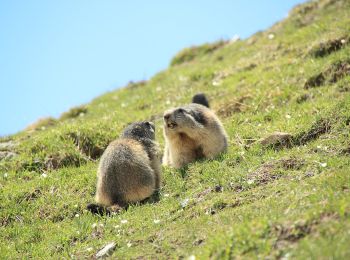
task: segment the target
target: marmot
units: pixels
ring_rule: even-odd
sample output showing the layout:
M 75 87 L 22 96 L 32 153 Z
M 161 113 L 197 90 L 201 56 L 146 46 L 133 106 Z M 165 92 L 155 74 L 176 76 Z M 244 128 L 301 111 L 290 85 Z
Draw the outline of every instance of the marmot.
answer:
M 172 166 L 176 168 L 180 168 L 191 162 L 201 158 L 214 158 L 220 153 L 226 151 L 228 144 L 227 135 L 220 121 L 213 111 L 208 108 L 209 104 L 204 94 L 198 94 L 193 97 L 192 101 L 197 103 L 195 103 L 167 110 L 164 114 L 164 126 L 165 148 L 163 159 L 163 164 Z
M 99 163 L 96 195 L 95 199 L 97 204 L 89 204 L 88 209 L 94 213 L 100 213 L 114 211 L 118 211 L 132 203 L 138 202 L 146 199 L 159 189 L 160 185 L 160 176 L 161 170 L 160 159 L 158 156 L 159 147 L 155 141 L 155 127 L 153 123 L 149 122 L 137 122 L 128 126 L 123 132 L 120 138 L 110 143 L 104 152 Z

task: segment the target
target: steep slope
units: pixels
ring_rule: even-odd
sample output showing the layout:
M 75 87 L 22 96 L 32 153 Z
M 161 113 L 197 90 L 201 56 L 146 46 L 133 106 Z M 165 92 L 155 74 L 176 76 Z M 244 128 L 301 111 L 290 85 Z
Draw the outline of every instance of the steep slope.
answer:
M 264 32 L 257 33 L 248 39 L 234 42 L 218 42 L 184 50 L 173 59 L 170 67 L 147 82 L 131 83 L 126 87 L 101 96 L 85 106 L 73 109 L 57 120 L 42 120 L 28 130 L 0 140 L 0 188 L 0 258 L 78 258 L 93 257 L 100 248 L 113 240 L 118 244 L 113 256 L 119 258 L 166 258 L 195 256 L 199 258 L 267 257 L 328 258 L 349 258 L 350 222 L 350 140 L 350 3 L 346 0 L 321 0 L 299 6 L 292 10 L 288 18 Z M 133 121 L 148 119 L 155 121 L 158 141 L 163 145 L 161 114 L 166 108 L 189 102 L 193 93 L 206 92 L 213 108 L 222 120 L 230 137 L 229 152 L 214 160 L 197 162 L 182 171 L 163 167 L 163 185 L 160 202 L 153 204 L 135 205 L 119 215 L 108 217 L 94 216 L 84 210 L 87 203 L 93 200 L 98 159 L 109 142 L 114 139 L 127 124 Z M 276 131 L 291 133 L 288 143 L 265 146 L 258 141 Z

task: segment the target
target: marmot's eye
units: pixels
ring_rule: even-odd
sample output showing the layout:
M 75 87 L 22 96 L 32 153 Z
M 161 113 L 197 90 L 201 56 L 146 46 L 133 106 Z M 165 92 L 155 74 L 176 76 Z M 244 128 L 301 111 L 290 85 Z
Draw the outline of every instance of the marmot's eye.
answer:
M 186 111 L 184 109 L 180 108 L 178 110 L 179 113 L 184 113 Z

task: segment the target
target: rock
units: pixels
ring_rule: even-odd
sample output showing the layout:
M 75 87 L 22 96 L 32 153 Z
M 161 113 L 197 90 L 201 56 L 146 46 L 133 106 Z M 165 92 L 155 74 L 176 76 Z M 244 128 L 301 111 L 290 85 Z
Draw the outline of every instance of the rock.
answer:
M 291 144 L 292 136 L 291 134 L 287 133 L 280 132 L 276 132 L 264 138 L 259 140 L 260 144 L 264 146 L 264 147 L 275 146 L 288 146 Z
M 12 141 L 7 141 L 9 142 L 0 142 L 0 150 L 11 150 L 17 145 L 16 143 Z
M 10 159 L 16 156 L 17 156 L 17 154 L 13 152 L 5 151 L 0 151 L 0 160 L 6 159 Z
M 112 255 L 116 247 L 116 243 L 114 242 L 112 242 L 108 244 L 96 254 L 96 258 L 98 259 L 105 258 Z

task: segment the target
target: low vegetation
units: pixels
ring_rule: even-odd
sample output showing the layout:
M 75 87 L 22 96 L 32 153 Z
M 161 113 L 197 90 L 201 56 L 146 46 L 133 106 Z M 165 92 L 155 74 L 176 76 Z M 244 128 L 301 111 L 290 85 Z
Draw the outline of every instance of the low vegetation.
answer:
M 100 96 L 84 106 L 70 111 L 58 119 L 43 122 L 37 127 L 0 140 L 0 255 L 2 259 L 93 258 L 99 250 L 111 242 L 115 243 L 113 257 L 120 259 L 131 258 L 187 258 L 193 256 L 199 259 L 264 258 L 350 259 L 350 74 L 349 63 L 350 3 L 346 0 L 318 0 L 296 7 L 287 18 L 266 31 L 258 33 L 247 39 L 184 50 L 174 58 L 170 67 L 146 82 L 131 83 L 126 87 Z M 163 148 L 162 114 L 165 109 L 189 102 L 193 94 L 204 91 L 210 99 L 211 107 L 221 118 L 230 138 L 228 152 L 213 160 L 195 162 L 180 170 L 164 167 L 160 202 L 133 205 L 116 216 L 97 216 L 85 211 L 86 205 L 94 200 L 96 173 L 99 157 L 110 141 L 116 138 L 124 127 L 133 121 L 149 119 L 155 121 L 157 138 Z M 260 141 L 276 132 L 288 133 L 288 142 L 265 145 Z

